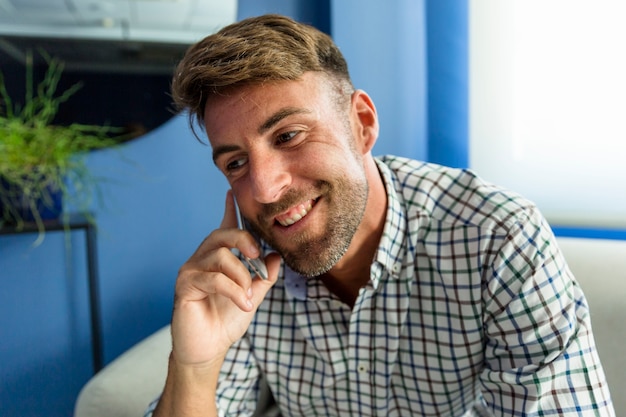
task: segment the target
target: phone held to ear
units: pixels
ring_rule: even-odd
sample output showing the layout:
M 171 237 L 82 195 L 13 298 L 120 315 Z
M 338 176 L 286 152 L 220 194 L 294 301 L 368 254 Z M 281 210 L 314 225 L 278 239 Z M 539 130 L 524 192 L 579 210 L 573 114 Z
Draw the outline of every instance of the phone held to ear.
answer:
M 266 280 L 268 279 L 268 274 L 266 266 L 264 262 L 261 258 L 251 259 L 243 255 L 246 261 L 250 267 L 254 272 L 256 274 L 263 279 Z M 246 230 L 245 225 L 244 219 L 236 200 L 233 195 L 236 212 L 238 228 L 241 230 Z

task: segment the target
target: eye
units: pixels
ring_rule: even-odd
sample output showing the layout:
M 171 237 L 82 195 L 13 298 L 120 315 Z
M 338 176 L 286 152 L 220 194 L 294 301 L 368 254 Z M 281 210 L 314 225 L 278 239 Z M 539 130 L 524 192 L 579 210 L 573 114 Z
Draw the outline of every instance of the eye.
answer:
M 289 132 L 282 133 L 278 135 L 277 136 L 277 142 L 280 144 L 288 143 L 289 142 L 297 136 L 300 132 L 298 131 L 291 131 Z
M 247 158 L 241 157 L 240 158 L 234 159 L 227 162 L 225 166 L 225 170 L 228 174 L 229 173 L 233 172 L 239 169 L 243 166 L 244 166 L 247 161 Z

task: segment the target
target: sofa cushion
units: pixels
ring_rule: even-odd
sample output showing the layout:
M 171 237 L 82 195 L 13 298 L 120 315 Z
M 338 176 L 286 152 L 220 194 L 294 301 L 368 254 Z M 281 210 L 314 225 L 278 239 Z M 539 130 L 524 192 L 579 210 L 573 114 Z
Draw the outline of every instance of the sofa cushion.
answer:
M 626 342 L 626 241 L 616 240 L 569 238 L 559 238 L 559 245 L 571 270 L 583 289 L 589 305 L 591 321 L 598 352 L 605 372 L 615 407 L 616 415 L 626 415 L 626 355 L 624 355 L 624 346 Z

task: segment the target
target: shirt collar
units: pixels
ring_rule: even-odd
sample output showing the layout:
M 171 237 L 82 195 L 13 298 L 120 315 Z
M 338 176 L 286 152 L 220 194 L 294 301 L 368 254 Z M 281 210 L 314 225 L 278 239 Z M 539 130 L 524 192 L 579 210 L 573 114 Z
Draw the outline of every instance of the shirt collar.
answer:
M 383 232 L 372 266 L 371 273 L 371 284 L 376 289 L 382 276 L 382 270 L 386 271 L 389 277 L 397 278 L 402 267 L 403 253 L 403 248 L 406 244 L 407 226 L 407 215 L 404 208 L 404 201 L 401 194 L 397 192 L 398 184 L 397 178 L 388 166 L 383 162 L 376 158 L 375 160 L 378 166 L 379 172 L 386 188 L 387 198 L 387 210 Z
M 389 167 L 383 162 L 376 158 L 376 162 L 387 193 L 387 212 L 382 236 L 371 266 L 369 286 L 375 290 L 380 283 L 383 277 L 398 278 L 401 269 L 403 248 L 406 242 L 407 226 L 407 216 L 404 210 L 404 202 L 401 194 L 396 191 L 397 179 Z M 316 298 L 320 296 L 319 290 L 312 293 L 312 284 L 321 284 L 311 282 L 293 271 L 285 265 L 285 288 L 295 299 L 304 300 L 309 296 Z M 329 294 L 322 294 L 326 296 L 332 296 Z

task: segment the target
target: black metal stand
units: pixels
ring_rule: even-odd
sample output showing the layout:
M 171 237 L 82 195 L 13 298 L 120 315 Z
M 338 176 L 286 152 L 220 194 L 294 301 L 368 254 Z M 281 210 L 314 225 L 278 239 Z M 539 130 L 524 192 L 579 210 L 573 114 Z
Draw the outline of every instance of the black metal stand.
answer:
M 89 301 L 91 325 L 92 349 L 93 365 L 95 374 L 102 369 L 103 365 L 102 342 L 102 331 L 101 327 L 99 285 L 97 258 L 97 250 L 96 227 L 82 215 L 71 215 L 67 221 L 62 218 L 56 220 L 44 221 L 45 232 L 81 230 L 84 231 L 86 240 L 86 251 L 88 274 L 88 279 Z M 0 235 L 5 235 L 31 233 L 38 233 L 39 229 L 35 223 L 25 223 L 20 227 L 9 225 L 0 225 Z

